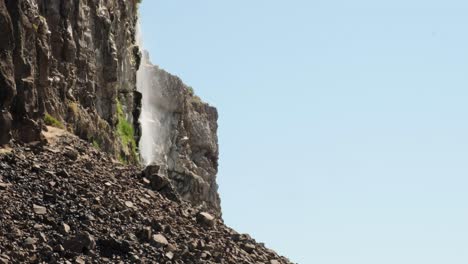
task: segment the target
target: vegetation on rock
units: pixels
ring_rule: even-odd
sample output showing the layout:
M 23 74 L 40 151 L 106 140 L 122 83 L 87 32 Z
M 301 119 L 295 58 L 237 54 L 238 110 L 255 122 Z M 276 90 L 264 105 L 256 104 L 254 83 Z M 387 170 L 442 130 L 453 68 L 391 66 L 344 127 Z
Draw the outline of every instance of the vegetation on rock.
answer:
M 95 138 L 92 142 L 93 147 L 99 150 L 101 149 L 99 142 L 98 142 Z
M 136 161 L 138 155 L 137 150 L 136 142 L 134 137 L 135 133 L 134 134 L 134 129 L 131 123 L 127 121 L 123 109 L 123 107 L 119 100 L 117 100 L 117 117 L 118 121 L 117 126 L 117 133 L 123 145 L 131 154 Z M 127 161 L 123 155 L 120 155 L 120 160 L 125 163 Z
M 55 127 L 63 129 L 64 127 L 64 125 L 58 120 L 52 116 L 50 114 L 46 113 L 44 119 L 44 121 L 46 125 Z

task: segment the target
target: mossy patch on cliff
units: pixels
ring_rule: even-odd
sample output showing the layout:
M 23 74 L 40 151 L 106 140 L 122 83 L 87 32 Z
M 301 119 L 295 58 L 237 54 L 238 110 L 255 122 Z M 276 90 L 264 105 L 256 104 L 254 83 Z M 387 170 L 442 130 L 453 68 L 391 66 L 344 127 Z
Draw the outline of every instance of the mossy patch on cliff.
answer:
M 198 103 L 203 103 L 200 97 L 196 95 L 194 90 L 193 87 L 190 86 L 186 86 L 187 91 L 188 91 L 192 101 Z
M 92 144 L 94 148 L 100 150 L 101 148 L 100 144 L 101 145 L 96 139 L 93 139 Z
M 126 120 L 122 105 L 118 99 L 117 101 L 117 116 L 118 120 L 117 127 L 117 133 L 124 147 L 128 149 L 129 153 L 132 155 L 135 160 L 137 160 L 138 155 L 137 154 L 137 149 L 136 142 L 134 136 L 134 129 L 131 123 Z M 120 160 L 122 161 L 126 161 L 126 160 L 123 155 L 120 155 Z
M 63 129 L 64 127 L 64 125 L 58 120 L 49 114 L 47 112 L 44 117 L 44 121 L 46 125 L 55 127 Z

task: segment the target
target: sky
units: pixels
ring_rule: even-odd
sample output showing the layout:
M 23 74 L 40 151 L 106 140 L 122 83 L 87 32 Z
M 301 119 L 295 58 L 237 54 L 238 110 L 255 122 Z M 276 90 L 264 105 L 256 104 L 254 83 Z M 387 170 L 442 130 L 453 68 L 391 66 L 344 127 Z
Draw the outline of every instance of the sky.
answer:
M 144 0 L 140 8 L 143 37 L 153 63 L 180 77 L 204 100 L 217 107 L 219 114 L 220 165 L 218 179 L 225 223 L 239 231 L 247 233 L 297 263 L 316 264 L 464 264 L 468 263 L 468 51 L 468 1 L 395 0 L 391 1 L 350 0 L 242 0 L 230 1 L 208 0 Z

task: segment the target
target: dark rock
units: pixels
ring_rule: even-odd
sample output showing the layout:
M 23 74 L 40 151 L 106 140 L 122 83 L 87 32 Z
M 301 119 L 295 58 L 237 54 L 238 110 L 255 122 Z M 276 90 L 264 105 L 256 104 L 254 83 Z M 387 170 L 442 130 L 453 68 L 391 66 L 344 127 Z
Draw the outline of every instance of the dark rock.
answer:
M 82 233 L 70 239 L 65 241 L 63 247 L 64 245 L 65 250 L 68 250 L 79 254 L 88 252 L 90 250 L 94 250 L 96 246 L 96 244 L 95 240 L 93 236 L 87 233 Z
M 57 172 L 57 176 L 65 177 L 66 178 L 70 177 L 69 173 L 64 169 L 62 169 Z
M 128 241 L 124 241 L 118 240 L 114 238 L 109 238 L 111 239 L 99 239 L 97 243 L 98 246 L 100 250 L 104 256 L 112 257 L 113 255 L 128 254 L 130 251 L 130 244 Z
M 149 241 L 152 237 L 152 232 L 151 227 L 143 227 L 138 234 L 138 237 L 143 241 Z
M 172 200 L 164 193 L 171 184 L 159 192 L 154 192 L 141 183 L 141 177 L 134 177 L 140 172 L 138 167 L 121 165 L 111 162 L 111 156 L 94 150 L 91 146 L 73 136 L 67 134 L 49 143 L 48 147 L 35 149 L 28 145 L 11 145 L 14 154 L 0 155 L 0 174 L 3 182 L 14 183 L 7 190 L 1 191 L 0 208 L 0 250 L 0 259 L 11 263 L 74 263 L 78 258 L 88 263 L 265 263 L 270 263 L 273 259 L 282 264 L 291 264 L 288 260 L 259 244 L 246 234 L 239 234 L 227 227 L 211 212 L 200 211 L 200 207 L 194 208 L 189 202 Z M 73 161 L 63 155 L 63 150 L 67 147 L 75 149 L 80 153 L 80 158 Z M 85 162 L 93 162 L 92 170 L 85 170 Z M 49 149 L 57 149 L 62 151 L 52 153 Z M 71 231 L 65 224 L 72 227 Z
M 166 187 L 169 183 L 169 179 L 165 176 L 158 174 L 153 174 L 149 176 L 151 188 L 157 191 L 159 191 Z
M 143 171 L 142 175 L 147 178 L 149 179 L 152 175 L 156 174 L 160 174 L 164 173 L 161 165 L 159 165 L 152 163 L 154 164 L 147 165 Z
M 232 239 L 235 241 L 248 241 L 252 240 L 250 236 L 247 234 L 240 234 L 236 233 L 232 235 Z
M 198 223 L 207 227 L 213 227 L 215 223 L 215 219 L 211 214 L 204 212 L 200 212 L 197 216 L 196 218 Z
M 56 245 L 53 249 L 54 251 L 59 252 L 63 252 L 65 250 L 63 246 L 61 245 Z
M 72 160 L 76 160 L 78 157 L 79 153 L 75 150 L 71 149 L 67 149 L 64 153 L 65 156 Z
M 0 146 L 6 144 L 10 141 L 11 137 L 12 122 L 12 118 L 10 114 L 10 113 L 0 109 Z M 1 94 L 0 96 L 0 101 L 1 99 Z
M 145 167 L 144 171 L 142 173 L 143 178 L 143 182 L 149 181 L 149 185 L 153 190 L 158 191 L 164 195 L 168 198 L 174 201 L 178 202 L 180 201 L 180 197 L 172 185 L 172 184 L 167 176 L 167 172 L 162 165 L 152 164 Z
M 247 243 L 243 245 L 243 248 L 246 252 L 251 253 L 257 248 L 252 244 L 251 243 Z

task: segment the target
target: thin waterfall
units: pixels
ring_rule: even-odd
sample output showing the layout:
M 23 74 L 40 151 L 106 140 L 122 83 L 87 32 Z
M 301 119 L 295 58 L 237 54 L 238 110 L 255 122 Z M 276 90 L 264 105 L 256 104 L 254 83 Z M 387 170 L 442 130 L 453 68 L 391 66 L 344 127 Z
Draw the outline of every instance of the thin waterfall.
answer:
M 162 90 L 157 77 L 151 72 L 154 67 L 150 61 L 148 52 L 144 48 L 142 34 L 140 24 L 137 27 L 137 38 L 138 44 L 142 52 L 141 64 L 137 73 L 137 89 L 142 95 L 142 108 L 141 115 L 139 120 L 142 128 L 142 134 L 139 145 L 140 153 L 144 166 L 152 163 L 165 164 L 167 161 L 167 155 L 170 141 L 169 137 L 170 121 L 166 111 L 163 111 L 160 105 L 162 101 Z

